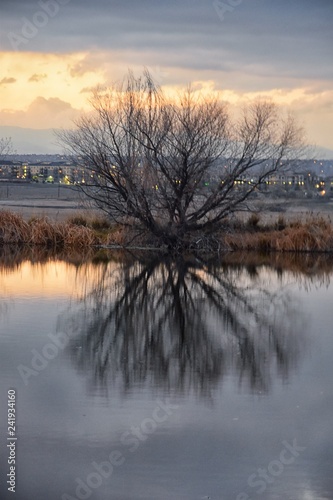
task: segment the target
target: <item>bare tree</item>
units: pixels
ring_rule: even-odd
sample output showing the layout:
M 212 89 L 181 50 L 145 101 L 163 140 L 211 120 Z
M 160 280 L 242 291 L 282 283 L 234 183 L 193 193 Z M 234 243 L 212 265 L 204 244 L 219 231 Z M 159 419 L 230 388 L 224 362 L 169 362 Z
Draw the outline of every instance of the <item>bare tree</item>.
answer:
M 176 99 L 170 99 L 155 84 L 148 72 L 141 78 L 136 78 L 130 73 L 124 83 L 108 90 L 97 92 L 92 99 L 93 113 L 77 121 L 75 130 L 60 132 L 60 140 L 67 150 L 90 174 L 90 180 L 80 187 L 94 203 L 116 221 L 143 227 L 172 248 L 187 246 L 191 240 L 214 233 L 228 215 L 242 208 L 249 197 L 270 175 L 285 167 L 299 155 L 299 148 L 302 143 L 302 132 L 291 116 L 284 118 L 272 102 L 257 101 L 249 105 L 238 120 L 232 121 L 226 104 L 215 96 L 208 97 L 199 96 L 189 88 L 178 95 Z
M 12 153 L 13 151 L 12 142 L 11 138 L 0 138 L 0 159 L 2 159 L 6 157 L 7 155 Z

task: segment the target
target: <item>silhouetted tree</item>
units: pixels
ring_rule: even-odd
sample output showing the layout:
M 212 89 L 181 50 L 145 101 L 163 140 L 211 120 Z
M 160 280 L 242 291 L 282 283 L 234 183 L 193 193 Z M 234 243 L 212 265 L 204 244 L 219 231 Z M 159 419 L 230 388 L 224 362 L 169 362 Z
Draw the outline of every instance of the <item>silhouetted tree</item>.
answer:
M 242 208 L 249 197 L 271 174 L 287 166 L 298 156 L 302 142 L 302 133 L 291 116 L 283 117 L 272 102 L 256 101 L 245 108 L 241 117 L 232 122 L 226 104 L 215 96 L 207 97 L 199 96 L 189 88 L 181 93 L 177 99 L 170 99 L 155 84 L 147 71 L 143 78 L 135 78 L 131 73 L 122 85 L 115 86 L 107 91 L 96 92 L 92 100 L 93 112 L 77 121 L 75 130 L 61 132 L 59 136 L 62 143 L 77 162 L 90 172 L 90 177 L 81 189 L 101 209 L 119 223 L 143 228 L 172 248 L 183 247 L 201 237 L 207 237 L 217 230 L 228 215 Z

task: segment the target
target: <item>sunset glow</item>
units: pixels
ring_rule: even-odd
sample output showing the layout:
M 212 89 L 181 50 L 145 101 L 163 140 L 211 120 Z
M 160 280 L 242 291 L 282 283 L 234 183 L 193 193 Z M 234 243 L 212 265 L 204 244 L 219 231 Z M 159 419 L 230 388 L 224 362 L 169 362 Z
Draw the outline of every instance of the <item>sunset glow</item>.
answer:
M 0 127 L 20 127 L 34 129 L 71 128 L 74 119 L 89 108 L 88 100 L 92 89 L 121 80 L 129 69 L 138 74 L 148 67 L 155 80 L 171 93 L 192 83 L 193 88 L 206 92 L 220 93 L 221 98 L 233 104 L 239 104 L 259 96 L 269 98 L 293 111 L 306 130 L 309 142 L 333 150 L 331 130 L 333 125 L 333 99 L 331 59 L 333 4 L 327 0 L 315 5 L 311 2 L 268 2 L 264 6 L 257 0 L 251 4 L 239 2 L 222 15 L 221 8 L 195 0 L 190 10 L 184 3 L 128 2 L 124 5 L 110 3 L 67 0 L 51 0 L 40 2 L 2 2 L 1 22 L 5 27 L 0 53 Z

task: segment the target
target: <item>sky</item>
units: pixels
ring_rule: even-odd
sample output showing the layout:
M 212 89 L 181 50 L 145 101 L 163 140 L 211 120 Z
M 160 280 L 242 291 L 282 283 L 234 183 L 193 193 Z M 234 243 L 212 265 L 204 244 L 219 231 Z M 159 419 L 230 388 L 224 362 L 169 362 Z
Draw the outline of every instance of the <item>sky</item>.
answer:
M 146 67 L 163 87 L 169 90 L 183 88 L 191 82 L 194 88 L 221 93 L 221 98 L 237 106 L 258 96 L 266 97 L 291 110 L 306 130 L 308 142 L 333 151 L 333 0 L 93 0 L 0 0 L 0 136 L 2 127 L 21 127 L 35 130 L 37 135 L 38 129 L 69 128 L 80 114 L 89 110 L 89 95 L 97 85 L 108 85 L 123 78 L 130 68 L 137 75 Z

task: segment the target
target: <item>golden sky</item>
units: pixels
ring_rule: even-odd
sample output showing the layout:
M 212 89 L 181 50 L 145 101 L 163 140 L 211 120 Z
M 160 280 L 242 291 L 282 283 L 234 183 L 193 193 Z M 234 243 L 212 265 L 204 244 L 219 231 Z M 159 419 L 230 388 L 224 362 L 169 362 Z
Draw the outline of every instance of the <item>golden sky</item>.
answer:
M 293 111 L 305 129 L 310 143 L 333 150 L 333 92 L 332 38 L 333 2 L 320 0 L 315 4 L 307 0 L 292 2 L 267 0 L 264 7 L 259 0 L 252 0 L 252 7 L 245 2 L 230 2 L 227 10 L 220 1 L 208 6 L 198 0 L 194 0 L 191 10 L 183 0 L 177 2 L 170 0 L 163 3 L 146 0 L 140 5 L 132 0 L 121 5 L 115 2 L 76 0 L 46 0 L 38 3 L 20 0 L 15 3 L 3 0 L 1 4 L 2 15 L 0 23 L 6 26 L 0 48 L 0 126 L 40 129 L 64 128 L 72 126 L 74 119 L 89 108 L 88 100 L 91 90 L 98 85 L 107 85 L 122 78 L 130 68 L 137 74 L 146 66 L 158 82 L 169 90 L 183 87 L 191 82 L 196 89 L 220 92 L 222 98 L 234 104 L 239 104 L 259 95 L 270 98 Z

